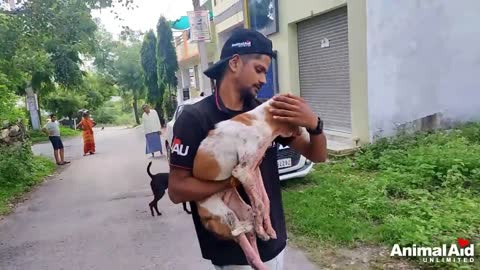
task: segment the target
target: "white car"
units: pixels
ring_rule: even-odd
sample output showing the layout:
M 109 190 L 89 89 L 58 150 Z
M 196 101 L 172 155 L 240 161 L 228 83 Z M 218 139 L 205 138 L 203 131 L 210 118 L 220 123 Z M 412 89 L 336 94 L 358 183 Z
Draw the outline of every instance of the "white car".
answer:
M 279 170 L 280 180 L 285 180 L 293 178 L 298 178 L 306 176 L 309 173 L 313 166 L 312 162 L 304 157 L 294 150 L 287 146 L 284 147 L 280 144 L 278 148 L 277 159 L 278 168 Z M 176 120 L 183 111 L 184 107 L 195 103 L 201 100 L 206 97 L 199 97 L 184 101 L 183 103 L 178 106 L 173 116 L 172 120 L 167 123 L 166 133 L 165 138 L 165 145 L 167 152 L 167 158 L 170 159 L 171 144 L 173 139 L 173 127 Z

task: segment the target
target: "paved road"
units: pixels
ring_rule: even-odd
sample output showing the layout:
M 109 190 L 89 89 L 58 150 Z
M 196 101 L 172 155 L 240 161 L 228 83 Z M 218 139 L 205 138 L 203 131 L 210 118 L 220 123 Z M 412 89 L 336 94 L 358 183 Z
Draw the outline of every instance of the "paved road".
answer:
M 98 155 L 82 157 L 81 139 L 77 138 L 65 141 L 67 159 L 72 161 L 30 195 L 27 201 L 19 205 L 14 213 L 0 221 L 0 270 L 19 269 L 63 269 L 67 270 L 86 269 L 123 269 L 127 270 L 144 269 L 206 270 L 212 268 L 210 264 L 202 259 L 200 253 L 190 216 L 183 212 L 181 206 L 173 205 L 166 196 L 158 205 L 164 215 L 160 217 L 151 217 L 147 204 L 152 198 L 145 166 L 151 160 L 144 153 L 143 136 L 140 129 L 108 128 L 103 131 L 96 131 L 96 138 Z M 317 269 L 297 250 L 289 248 L 286 259 L 286 269 Z M 168 167 L 165 159 L 153 159 L 153 172 L 167 171 Z M 51 149 L 49 144 L 34 145 L 34 151 L 38 154 L 51 156 Z

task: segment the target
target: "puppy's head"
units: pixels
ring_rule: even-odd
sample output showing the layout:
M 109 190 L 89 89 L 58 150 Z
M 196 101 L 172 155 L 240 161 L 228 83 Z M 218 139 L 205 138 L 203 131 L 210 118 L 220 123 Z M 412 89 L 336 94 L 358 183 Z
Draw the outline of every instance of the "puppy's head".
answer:
M 290 124 L 282 123 L 280 123 L 277 132 L 279 136 L 284 137 L 295 137 L 300 136 L 302 132 L 301 127 Z
M 285 137 L 293 137 L 300 136 L 302 133 L 302 128 L 298 126 L 275 119 L 274 120 L 272 113 L 268 110 L 272 107 L 270 105 L 265 107 L 265 113 L 266 117 L 265 118 L 267 123 L 271 128 L 273 131 L 274 137 L 278 136 Z

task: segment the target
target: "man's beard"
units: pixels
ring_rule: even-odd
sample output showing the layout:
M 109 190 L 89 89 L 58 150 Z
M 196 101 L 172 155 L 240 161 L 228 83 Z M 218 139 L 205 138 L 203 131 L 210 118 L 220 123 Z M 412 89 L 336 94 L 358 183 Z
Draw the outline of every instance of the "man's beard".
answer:
M 240 93 L 241 93 L 241 97 L 244 101 L 248 101 L 252 100 L 256 98 L 257 94 L 252 88 L 243 88 Z

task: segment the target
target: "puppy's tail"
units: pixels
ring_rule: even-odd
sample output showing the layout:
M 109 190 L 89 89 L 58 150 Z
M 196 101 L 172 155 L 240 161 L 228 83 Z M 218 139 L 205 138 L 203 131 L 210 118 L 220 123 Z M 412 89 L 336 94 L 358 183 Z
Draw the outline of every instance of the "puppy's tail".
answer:
M 150 173 L 150 168 L 152 164 L 152 161 L 150 161 L 147 167 L 147 172 L 150 177 L 153 178 L 153 176 L 151 172 Z

